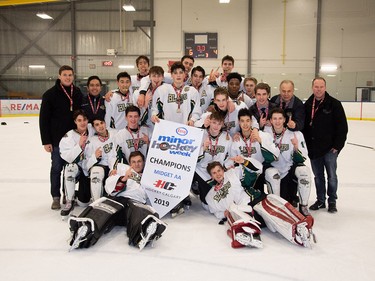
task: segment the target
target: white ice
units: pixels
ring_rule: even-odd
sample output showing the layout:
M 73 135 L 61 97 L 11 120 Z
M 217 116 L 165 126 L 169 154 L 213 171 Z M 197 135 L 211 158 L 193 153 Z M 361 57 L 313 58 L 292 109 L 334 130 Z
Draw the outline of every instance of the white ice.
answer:
M 117 227 L 110 233 L 105 235 L 91 248 L 68 252 L 70 233 L 67 222 L 61 220 L 59 212 L 50 209 L 49 175 L 50 163 L 49 155 L 43 149 L 40 141 L 37 117 L 19 117 L 15 118 L 0 118 L 6 125 L 0 126 L 0 196 L 0 280 L 139 280 L 174 281 L 197 280 L 214 281 L 227 280 L 307 280 L 316 281 L 355 280 L 360 281 L 375 280 L 375 248 L 374 244 L 375 218 L 374 203 L 375 193 L 374 166 L 375 150 L 347 143 L 338 160 L 339 187 L 338 214 L 329 214 L 326 209 L 312 213 L 315 219 L 314 231 L 318 240 L 311 250 L 291 244 L 278 234 L 263 229 L 262 237 L 264 244 L 264 249 L 232 249 L 226 233 L 226 226 L 218 225 L 216 218 L 203 210 L 196 198 L 190 211 L 174 219 L 164 218 L 169 227 L 162 238 L 156 242 L 154 248 L 147 247 L 141 252 L 135 248 L 129 246 L 124 228 Z M 348 142 L 373 147 L 375 136 L 375 122 L 349 121 L 349 129 Z M 315 188 L 313 184 L 309 205 L 315 201 Z M 83 209 L 77 208 L 73 211 L 77 214 Z

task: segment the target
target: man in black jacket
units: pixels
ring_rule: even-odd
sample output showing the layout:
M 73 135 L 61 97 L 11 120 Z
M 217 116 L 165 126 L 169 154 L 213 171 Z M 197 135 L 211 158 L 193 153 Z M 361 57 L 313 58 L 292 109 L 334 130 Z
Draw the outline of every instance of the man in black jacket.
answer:
M 48 90 L 43 94 L 39 120 L 39 124 L 42 143 L 46 151 L 51 154 L 51 160 L 52 160 L 50 173 L 51 193 L 53 200 L 51 208 L 57 210 L 61 208 L 60 201 L 61 172 L 63 168 L 64 162 L 60 156 L 59 147 L 59 143 L 61 139 L 67 132 L 75 127 L 72 115 L 73 111 L 81 108 L 82 100 L 82 94 L 79 88 L 73 85 L 74 73 L 72 67 L 65 65 L 59 68 L 59 75 L 54 86 Z
M 348 127 L 345 112 L 340 101 L 330 96 L 326 91 L 326 81 L 320 77 L 313 79 L 312 86 L 313 93 L 305 103 L 306 116 L 304 129 L 303 131 L 307 146 L 312 168 L 315 178 L 315 183 L 317 195 L 317 200 L 314 204 L 310 206 L 310 210 L 317 210 L 326 207 L 325 203 L 326 197 L 326 192 L 328 196 L 328 212 L 333 213 L 337 212 L 336 202 L 337 196 L 338 181 L 336 172 L 337 168 L 337 156 L 344 146 L 347 137 Z M 328 189 L 326 190 L 326 182 L 324 174 L 324 168 L 328 176 Z

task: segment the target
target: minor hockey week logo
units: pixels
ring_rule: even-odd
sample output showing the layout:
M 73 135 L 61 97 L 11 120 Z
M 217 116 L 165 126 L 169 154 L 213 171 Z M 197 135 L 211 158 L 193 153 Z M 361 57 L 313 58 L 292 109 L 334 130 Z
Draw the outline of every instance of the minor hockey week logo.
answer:
M 199 147 L 194 145 L 195 140 L 193 139 L 182 138 L 187 135 L 188 131 L 185 127 L 180 127 L 176 129 L 176 133 L 181 137 L 170 136 L 166 136 L 162 135 L 158 137 L 158 139 L 153 141 L 150 148 L 155 148 L 164 151 L 169 151 L 169 154 L 181 155 L 182 156 L 191 157 L 191 153 L 192 153 Z

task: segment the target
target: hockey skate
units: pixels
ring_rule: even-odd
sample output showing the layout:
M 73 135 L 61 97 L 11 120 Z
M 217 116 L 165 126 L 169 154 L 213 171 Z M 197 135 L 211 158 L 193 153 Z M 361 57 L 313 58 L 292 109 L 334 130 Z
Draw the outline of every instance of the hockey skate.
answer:
M 225 211 L 225 216 L 227 217 L 230 227 L 227 231 L 228 236 L 232 238 L 231 246 L 234 248 L 248 247 L 257 248 L 263 248 L 263 244 L 260 237 L 261 230 L 259 226 L 260 223 L 255 220 L 249 213 L 253 212 L 251 206 L 239 206 L 235 204 L 231 204 L 228 210 Z
M 151 247 L 153 247 L 153 243 L 160 238 L 162 233 L 164 232 L 166 228 L 166 224 L 159 219 L 152 215 L 148 215 L 141 223 L 142 226 L 141 239 L 138 244 L 140 251 L 147 245 L 151 243 Z
M 308 223 L 306 222 L 302 222 L 296 226 L 296 240 L 305 247 L 310 248 L 312 248 L 311 239 L 312 234 L 311 230 L 308 229 Z
M 300 203 L 299 208 L 299 212 L 305 216 L 305 217 L 309 215 L 311 215 L 308 210 L 307 205 L 301 205 Z
M 188 210 L 189 210 L 192 204 L 192 202 L 189 194 L 182 202 L 184 207 Z
M 181 202 L 170 211 L 171 217 L 174 218 L 178 216 L 179 215 L 183 214 L 185 212 L 183 203 Z
M 62 218 L 62 220 L 65 220 L 69 215 L 74 208 L 74 200 L 67 200 L 65 205 L 63 209 L 61 210 L 60 214 Z

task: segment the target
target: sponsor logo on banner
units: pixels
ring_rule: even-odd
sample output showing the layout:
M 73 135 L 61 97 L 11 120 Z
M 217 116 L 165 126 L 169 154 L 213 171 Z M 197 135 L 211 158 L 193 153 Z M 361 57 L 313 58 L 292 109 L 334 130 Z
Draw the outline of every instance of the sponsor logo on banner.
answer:
M 170 121 L 162 120 L 158 123 L 156 123 L 151 140 L 141 184 L 148 196 L 152 205 L 156 210 L 161 218 L 185 198 L 189 193 L 202 140 L 204 130 L 186 126 L 181 126 L 182 124 L 172 122 Z

